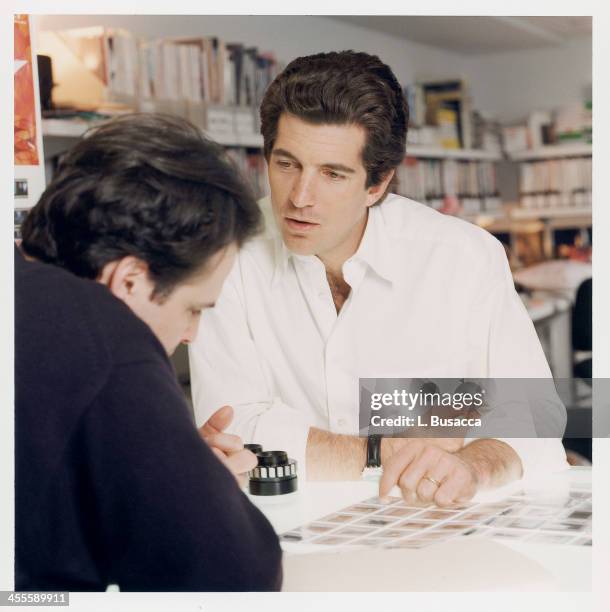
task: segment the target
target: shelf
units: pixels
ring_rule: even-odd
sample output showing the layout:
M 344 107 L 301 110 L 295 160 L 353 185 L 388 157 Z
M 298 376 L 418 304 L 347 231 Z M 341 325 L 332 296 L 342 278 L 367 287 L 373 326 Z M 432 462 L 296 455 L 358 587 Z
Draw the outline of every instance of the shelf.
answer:
M 485 227 L 500 221 L 508 220 L 506 212 L 502 207 L 501 209 L 494 211 L 465 214 L 463 213 L 458 215 L 458 217 L 477 225 Z
M 523 209 L 512 204 L 504 204 L 499 210 L 491 212 L 484 212 L 473 214 L 461 214 L 457 217 L 482 227 L 493 233 L 508 233 L 521 231 L 525 226 L 534 222 L 542 223 L 541 227 L 546 225 L 551 229 L 561 229 L 577 227 L 589 227 L 592 223 L 592 209 L 586 207 L 554 209 Z
M 420 145 L 407 145 L 407 156 L 419 158 L 448 159 L 482 161 L 499 161 L 503 158 L 501 154 L 482 150 L 470 149 L 444 149 L 440 147 Z M 568 145 L 553 145 L 513 154 L 509 157 L 513 161 L 518 161 L 573 156 L 584 156 L 592 154 L 592 146 L 584 144 L 570 144 Z M 80 138 L 86 130 L 100 122 L 89 122 L 79 119 L 42 119 L 43 137 L 70 138 Z M 263 144 L 262 134 L 253 133 L 249 134 L 209 133 L 209 137 L 224 146 L 240 146 L 256 148 L 262 148 Z
M 406 151 L 407 156 L 419 158 L 429 158 L 448 159 L 467 160 L 500 161 L 502 158 L 501 153 L 489 152 L 489 151 L 473 149 L 445 149 L 441 147 L 411 144 L 407 144 Z
M 592 156 L 592 145 L 585 143 L 570 143 L 566 144 L 548 145 L 534 149 L 511 153 L 508 154 L 509 159 L 513 161 L 521 161 L 567 157 L 580 156 Z
M 550 209 L 527 209 L 516 207 L 510 211 L 510 217 L 516 220 L 547 219 L 570 218 L 592 218 L 592 209 L 589 207 L 570 207 Z
M 236 146 L 254 148 L 263 148 L 263 138 L 261 134 L 231 134 L 227 133 L 225 134 L 206 132 L 205 133 L 207 137 L 224 146 Z
M 95 125 L 93 122 L 89 122 L 79 119 L 42 119 L 42 131 L 44 137 L 75 138 L 80 138 L 86 131 L 86 130 Z
M 43 136 L 49 138 L 80 138 L 90 128 L 102 122 L 90 122 L 79 119 L 42 119 L 42 126 Z M 206 133 L 206 136 L 224 146 L 239 146 L 257 148 L 262 148 L 263 144 L 263 139 L 261 134 L 236 134 Z

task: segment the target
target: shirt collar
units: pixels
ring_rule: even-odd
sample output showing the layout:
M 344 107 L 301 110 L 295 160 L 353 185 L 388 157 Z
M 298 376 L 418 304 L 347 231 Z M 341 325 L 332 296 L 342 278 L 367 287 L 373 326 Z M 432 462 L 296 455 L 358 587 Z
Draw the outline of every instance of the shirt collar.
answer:
M 368 265 L 377 275 L 391 283 L 395 282 L 396 276 L 396 268 L 394 258 L 392 255 L 392 244 L 386 226 L 381 208 L 384 204 L 379 204 L 369 208 L 367 224 L 364 234 L 359 247 L 355 255 L 350 258 L 353 261 L 361 261 Z
M 286 274 L 288 270 L 289 260 L 292 255 L 282 240 L 281 233 L 278 231 L 273 233 L 274 245 L 274 259 L 275 263 L 271 283 L 272 288 L 278 284 Z
M 381 209 L 382 204 L 369 207 L 366 228 L 358 250 L 348 261 L 363 262 L 379 276 L 392 284 L 396 278 L 396 267 L 392 253 L 392 247 Z M 274 250 L 275 264 L 271 284 L 272 288 L 281 280 L 288 271 L 290 258 L 306 259 L 313 256 L 300 256 L 293 253 L 286 247 L 278 231 L 274 236 Z

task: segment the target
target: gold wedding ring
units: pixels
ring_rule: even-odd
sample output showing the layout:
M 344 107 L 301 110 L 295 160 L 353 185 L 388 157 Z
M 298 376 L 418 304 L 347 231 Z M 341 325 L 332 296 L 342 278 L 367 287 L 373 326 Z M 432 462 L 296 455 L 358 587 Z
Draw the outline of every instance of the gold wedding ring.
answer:
M 440 487 L 441 483 L 435 479 L 427 475 L 423 477 L 426 481 L 427 480 L 437 487 L 437 488 Z

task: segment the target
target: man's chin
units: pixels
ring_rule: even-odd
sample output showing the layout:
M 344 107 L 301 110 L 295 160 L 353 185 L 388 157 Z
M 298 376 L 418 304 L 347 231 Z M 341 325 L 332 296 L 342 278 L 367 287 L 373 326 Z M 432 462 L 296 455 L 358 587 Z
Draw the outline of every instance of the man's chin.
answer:
M 284 243 L 289 250 L 294 253 L 300 255 L 314 255 L 316 250 L 315 246 L 309 238 L 308 236 L 296 235 L 285 232 L 282 232 L 282 236 Z

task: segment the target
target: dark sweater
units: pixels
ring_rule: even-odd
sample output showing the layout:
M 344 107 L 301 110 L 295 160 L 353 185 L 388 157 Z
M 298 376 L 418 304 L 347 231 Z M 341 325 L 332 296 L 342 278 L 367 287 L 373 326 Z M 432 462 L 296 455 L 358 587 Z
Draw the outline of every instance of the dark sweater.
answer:
M 15 521 L 15 589 L 20 590 L 103 590 L 112 582 L 125 591 L 241 591 L 279 589 L 281 581 L 281 552 L 272 526 L 239 489 L 234 478 L 200 438 L 164 350 L 148 326 L 99 283 L 79 278 L 55 266 L 26 262 L 17 251 L 15 261 L 15 438 L 16 468 Z

